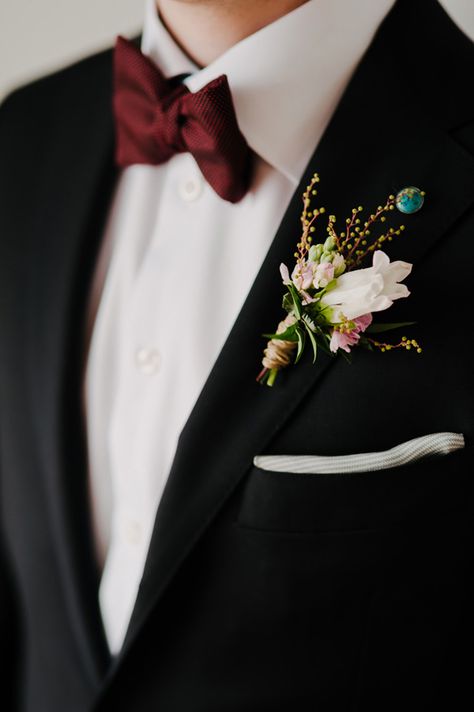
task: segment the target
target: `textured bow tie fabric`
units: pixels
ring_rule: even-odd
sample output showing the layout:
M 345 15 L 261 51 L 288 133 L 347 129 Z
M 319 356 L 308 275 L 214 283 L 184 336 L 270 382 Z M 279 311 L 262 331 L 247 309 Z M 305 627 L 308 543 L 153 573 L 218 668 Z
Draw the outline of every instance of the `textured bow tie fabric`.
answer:
M 248 190 L 251 172 L 251 151 L 238 126 L 227 77 L 223 75 L 212 81 L 198 92 L 192 93 L 182 84 L 173 79 L 166 79 L 150 59 L 142 54 L 133 43 L 119 37 L 116 45 L 114 59 L 114 110 L 116 125 L 116 162 L 121 168 L 135 164 L 160 165 L 176 154 L 186 152 L 192 154 L 205 178 L 219 196 L 225 200 L 235 203 L 242 199 Z

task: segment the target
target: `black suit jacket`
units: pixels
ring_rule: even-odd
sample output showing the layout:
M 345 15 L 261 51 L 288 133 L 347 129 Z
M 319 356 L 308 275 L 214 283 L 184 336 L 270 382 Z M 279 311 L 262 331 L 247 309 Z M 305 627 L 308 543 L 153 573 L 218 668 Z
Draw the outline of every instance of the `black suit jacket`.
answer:
M 0 647 L 2 651 L 0 698 L 1 709 L 36 712 L 238 712 L 473 709 L 473 479 L 474 383 L 471 344 L 474 272 L 474 48 L 435 0 L 398 0 L 356 71 L 290 205 L 254 285 L 181 436 L 173 467 L 159 510 L 138 598 L 123 651 L 109 662 L 97 605 L 98 573 L 94 567 L 87 499 L 86 461 L 80 403 L 85 302 L 116 175 L 112 159 L 111 52 L 100 54 L 14 93 L 0 110 L 0 346 L 1 522 Z M 371 210 L 390 193 L 412 184 L 428 193 L 422 211 L 405 219 L 406 232 L 390 245 L 390 257 L 414 262 L 410 297 L 392 308 L 390 320 L 417 320 L 412 332 L 423 343 L 424 353 L 355 351 L 352 364 L 320 354 L 314 367 L 309 358 L 280 377 L 273 390 L 255 384 L 264 341 L 261 334 L 272 330 L 281 317 L 280 261 L 290 262 L 298 235 L 301 194 L 314 170 L 321 174 L 320 203 L 343 219 L 359 202 Z M 440 431 L 463 432 L 467 447 L 458 453 L 387 471 L 360 475 L 299 477 L 259 471 L 251 465 L 255 454 L 342 454 L 385 449 L 411 438 Z

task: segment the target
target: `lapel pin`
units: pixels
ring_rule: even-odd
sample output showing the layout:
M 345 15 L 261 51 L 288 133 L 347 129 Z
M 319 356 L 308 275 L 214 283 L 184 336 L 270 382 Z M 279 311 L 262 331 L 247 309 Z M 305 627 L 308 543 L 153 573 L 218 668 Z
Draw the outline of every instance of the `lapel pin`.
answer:
M 396 206 L 399 211 L 405 214 L 412 214 L 420 210 L 423 205 L 424 201 L 425 192 L 415 187 L 411 186 L 412 187 L 407 187 L 399 191 L 396 197 Z

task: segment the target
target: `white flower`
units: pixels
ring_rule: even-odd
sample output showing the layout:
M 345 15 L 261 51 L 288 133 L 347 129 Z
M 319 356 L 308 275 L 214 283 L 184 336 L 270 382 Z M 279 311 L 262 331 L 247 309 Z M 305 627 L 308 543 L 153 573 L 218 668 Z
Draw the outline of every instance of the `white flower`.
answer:
M 335 322 L 340 321 L 342 313 L 347 319 L 351 320 L 363 315 L 384 310 L 392 306 L 394 300 L 408 297 L 410 293 L 407 287 L 399 283 L 411 273 L 412 265 L 403 261 L 390 262 L 389 257 L 382 251 L 375 251 L 373 257 L 373 267 L 353 271 L 344 274 L 337 278 L 336 285 L 322 297 L 321 304 L 334 307 L 331 321 Z

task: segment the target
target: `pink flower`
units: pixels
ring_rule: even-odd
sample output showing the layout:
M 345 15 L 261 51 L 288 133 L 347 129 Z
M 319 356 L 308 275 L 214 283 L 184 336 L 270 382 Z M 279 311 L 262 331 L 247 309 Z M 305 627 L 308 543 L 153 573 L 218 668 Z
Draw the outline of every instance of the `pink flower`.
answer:
M 328 262 L 324 262 L 319 264 L 316 269 L 314 274 L 313 286 L 317 289 L 325 288 L 334 277 L 334 268 L 333 264 Z
M 351 346 L 356 345 L 360 337 L 356 332 L 342 332 L 338 330 L 334 329 L 331 336 L 330 345 L 330 350 L 334 353 L 341 349 L 349 353 L 351 350 Z
M 301 290 L 300 296 L 302 296 L 303 297 L 302 302 L 303 305 L 308 305 L 317 301 L 317 299 L 313 297 L 307 292 L 305 290 Z
M 360 334 L 364 332 L 372 322 L 372 314 L 369 313 L 361 316 L 353 320 L 354 328 L 348 331 L 341 331 L 337 329 L 333 329 L 330 344 L 330 350 L 335 353 L 340 348 L 350 354 L 351 347 L 357 344 L 360 338 Z
M 356 325 L 356 329 L 358 333 L 362 333 L 369 327 L 372 322 L 373 318 L 371 313 L 368 313 L 357 318 L 353 320 L 354 324 Z
M 304 262 L 303 264 L 297 263 L 293 271 L 292 275 L 292 280 L 294 284 L 299 291 L 303 290 L 307 290 L 312 285 L 313 277 L 313 271 L 314 263 L 310 263 Z

